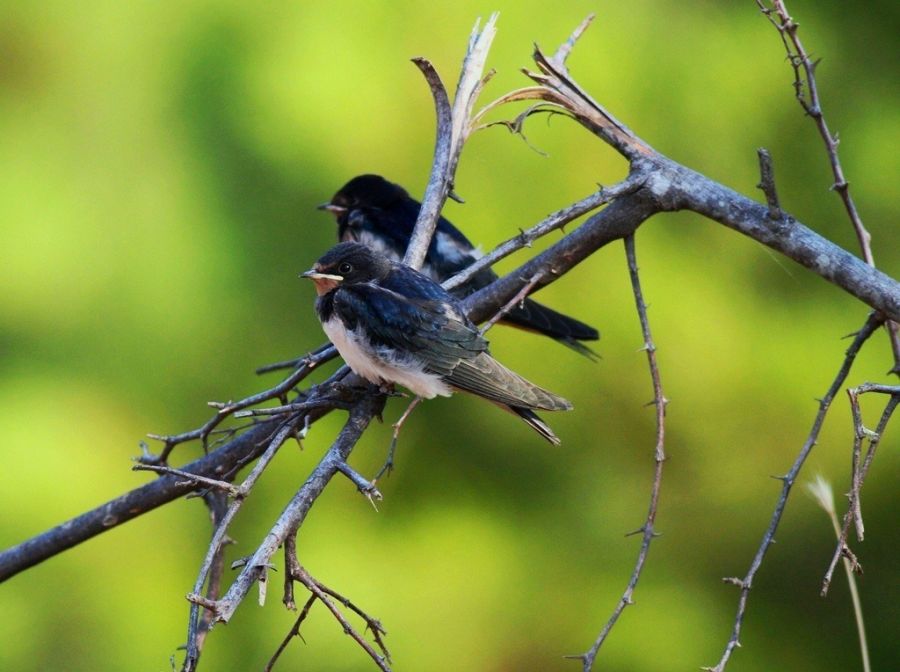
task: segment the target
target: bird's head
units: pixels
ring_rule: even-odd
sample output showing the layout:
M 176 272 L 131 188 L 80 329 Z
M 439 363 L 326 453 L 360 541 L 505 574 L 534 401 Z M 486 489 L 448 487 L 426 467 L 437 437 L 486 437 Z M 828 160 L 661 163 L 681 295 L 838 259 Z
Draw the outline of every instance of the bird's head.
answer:
M 343 242 L 328 251 L 315 263 L 311 269 L 300 276 L 313 280 L 318 295 L 322 296 L 342 285 L 350 285 L 366 283 L 382 279 L 390 270 L 391 264 L 389 260 L 366 246 L 352 242 Z
M 356 208 L 385 208 L 397 201 L 407 197 L 407 192 L 401 187 L 378 175 L 372 174 L 365 174 L 353 178 L 337 191 L 330 201 L 317 206 L 320 210 L 331 212 L 340 221 L 350 211 Z

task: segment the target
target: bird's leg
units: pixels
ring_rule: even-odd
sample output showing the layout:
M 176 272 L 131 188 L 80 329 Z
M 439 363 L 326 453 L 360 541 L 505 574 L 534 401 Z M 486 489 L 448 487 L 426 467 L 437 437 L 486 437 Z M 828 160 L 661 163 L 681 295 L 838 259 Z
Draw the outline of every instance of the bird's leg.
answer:
M 389 473 L 393 468 L 393 460 L 398 440 L 400 430 L 413 409 L 422 401 L 422 397 L 416 396 L 404 412 L 397 422 L 393 424 L 393 434 L 388 453 L 387 459 L 371 483 L 375 484 L 385 473 Z
M 393 383 L 384 383 L 379 386 L 379 392 L 389 397 L 407 397 L 408 395 L 403 392 L 396 389 Z

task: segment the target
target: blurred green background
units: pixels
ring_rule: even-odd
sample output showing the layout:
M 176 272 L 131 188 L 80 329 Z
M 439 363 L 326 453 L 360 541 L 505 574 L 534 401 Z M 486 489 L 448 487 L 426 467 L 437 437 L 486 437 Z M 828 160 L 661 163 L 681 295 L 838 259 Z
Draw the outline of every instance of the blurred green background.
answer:
M 276 382 L 253 374 L 255 366 L 300 355 L 324 341 L 312 310 L 313 288 L 296 277 L 335 240 L 332 219 L 313 209 L 356 173 L 380 172 L 421 196 L 430 167 L 434 125 L 430 94 L 409 57 L 426 55 L 452 84 L 474 18 L 502 11 L 490 63 L 498 72 L 482 102 L 523 84 L 533 40 L 552 50 L 592 10 L 600 15 L 569 61 L 573 73 L 591 94 L 661 152 L 757 199 L 757 146 L 771 149 L 783 205 L 822 234 L 856 252 L 854 236 L 835 194 L 820 139 L 795 102 L 780 40 L 752 2 L 569 2 L 553 7 L 537 2 L 144 2 L 19 2 L 0 5 L 0 433 L 5 461 L 0 478 L 0 547 L 7 547 L 149 480 L 129 467 L 146 432 L 172 433 L 197 426 L 210 414 L 205 402 L 243 397 Z M 600 327 L 602 360 L 595 365 L 548 341 L 500 327 L 490 332 L 494 351 L 507 364 L 573 400 L 576 411 L 548 418 L 564 443 L 556 450 L 489 404 L 463 397 L 428 403 L 411 417 L 377 514 L 344 478 L 332 483 L 299 535 L 301 558 L 310 571 L 384 621 L 397 670 L 576 670 L 562 655 L 584 652 L 608 617 L 631 572 L 640 539 L 623 536 L 643 523 L 650 485 L 654 426 L 650 384 L 621 244 L 615 243 L 539 294 L 542 301 Z M 843 292 L 749 240 L 692 214 L 657 216 L 639 230 L 637 248 L 669 406 L 666 465 L 656 539 L 635 598 L 601 653 L 600 670 L 685 670 L 716 662 L 732 628 L 737 592 L 720 577 L 744 574 L 769 518 L 780 486 L 769 475 L 785 473 L 808 432 L 817 405 L 867 310 Z M 0 585 L 0 670 L 166 670 L 184 639 L 188 593 L 206 547 L 210 527 L 200 501 L 172 503 Z M 818 77 L 829 121 L 840 135 L 842 158 L 882 269 L 897 276 L 896 183 L 900 173 L 896 6 L 885 1 L 850 15 L 842 2 L 790 2 L 808 49 L 823 58 Z M 751 595 L 744 636 L 728 670 L 853 670 L 861 666 L 847 588 L 842 573 L 825 601 L 817 593 L 835 541 L 826 515 L 798 487 Z M 538 118 L 525 131 L 546 158 L 500 128 L 475 135 L 462 158 L 456 186 L 466 205 L 448 204 L 445 214 L 487 249 L 558 208 L 624 176 L 626 165 L 612 150 L 567 120 Z M 898 659 L 897 426 L 886 436 L 863 495 L 868 537 L 856 548 L 867 572 L 859 579 L 875 670 Z M 249 553 L 331 441 L 344 416 L 337 413 L 315 426 L 302 451 L 287 445 L 257 487 L 234 529 L 233 558 Z M 203 670 L 260 670 L 292 623 L 274 584 L 264 609 L 250 600 L 206 642 Z M 368 670 L 372 664 L 318 604 L 279 669 Z M 847 487 L 852 425 L 842 393 L 801 480 L 822 472 L 842 493 Z M 381 463 L 402 402 L 394 401 L 352 455 L 353 466 L 370 475 Z M 883 333 L 871 340 L 848 382 L 885 381 L 891 357 Z M 865 400 L 872 427 L 883 400 Z M 200 450 L 189 445 L 175 456 L 186 461 Z M 500 266 L 507 271 L 527 257 L 523 252 Z

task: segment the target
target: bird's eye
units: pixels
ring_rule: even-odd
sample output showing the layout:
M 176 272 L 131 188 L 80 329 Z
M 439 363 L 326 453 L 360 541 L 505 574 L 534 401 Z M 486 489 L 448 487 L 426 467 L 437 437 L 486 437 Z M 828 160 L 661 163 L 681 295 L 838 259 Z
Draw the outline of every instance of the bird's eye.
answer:
M 338 268 L 338 272 L 343 275 L 349 274 L 353 270 L 353 266 L 348 262 L 342 262 Z

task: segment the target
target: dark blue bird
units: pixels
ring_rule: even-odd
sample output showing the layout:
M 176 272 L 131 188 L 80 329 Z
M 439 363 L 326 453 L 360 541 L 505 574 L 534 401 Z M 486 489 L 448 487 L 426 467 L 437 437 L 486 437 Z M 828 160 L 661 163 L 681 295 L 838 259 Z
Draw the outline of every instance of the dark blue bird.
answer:
M 534 413 L 534 409 L 555 411 L 571 409 L 571 404 L 563 398 L 531 383 L 498 362 L 488 353 L 488 343 L 465 315 L 456 299 L 430 278 L 359 243 L 344 242 L 331 249 L 303 276 L 314 280 L 317 292 L 316 311 L 325 332 L 351 369 L 360 376 L 375 384 L 397 383 L 422 398 L 451 395 L 456 389 L 480 396 L 519 416 L 544 438 L 557 445 L 559 441 L 548 425 Z
M 355 177 L 342 187 L 329 202 L 318 206 L 335 214 L 338 225 L 338 238 L 342 241 L 355 241 L 366 245 L 397 261 L 401 260 L 408 245 L 421 205 L 401 187 L 377 175 L 369 174 Z M 501 321 L 514 326 L 543 334 L 589 357 L 594 357 L 596 353 L 579 341 L 598 340 L 599 332 L 592 327 L 531 300 L 527 299 L 507 313 Z M 438 221 L 422 270 L 428 276 L 440 283 L 472 264 L 480 255 L 470 241 L 448 220 L 442 217 Z M 452 291 L 457 298 L 462 298 L 492 283 L 498 276 L 488 268 L 477 273 L 467 282 Z

